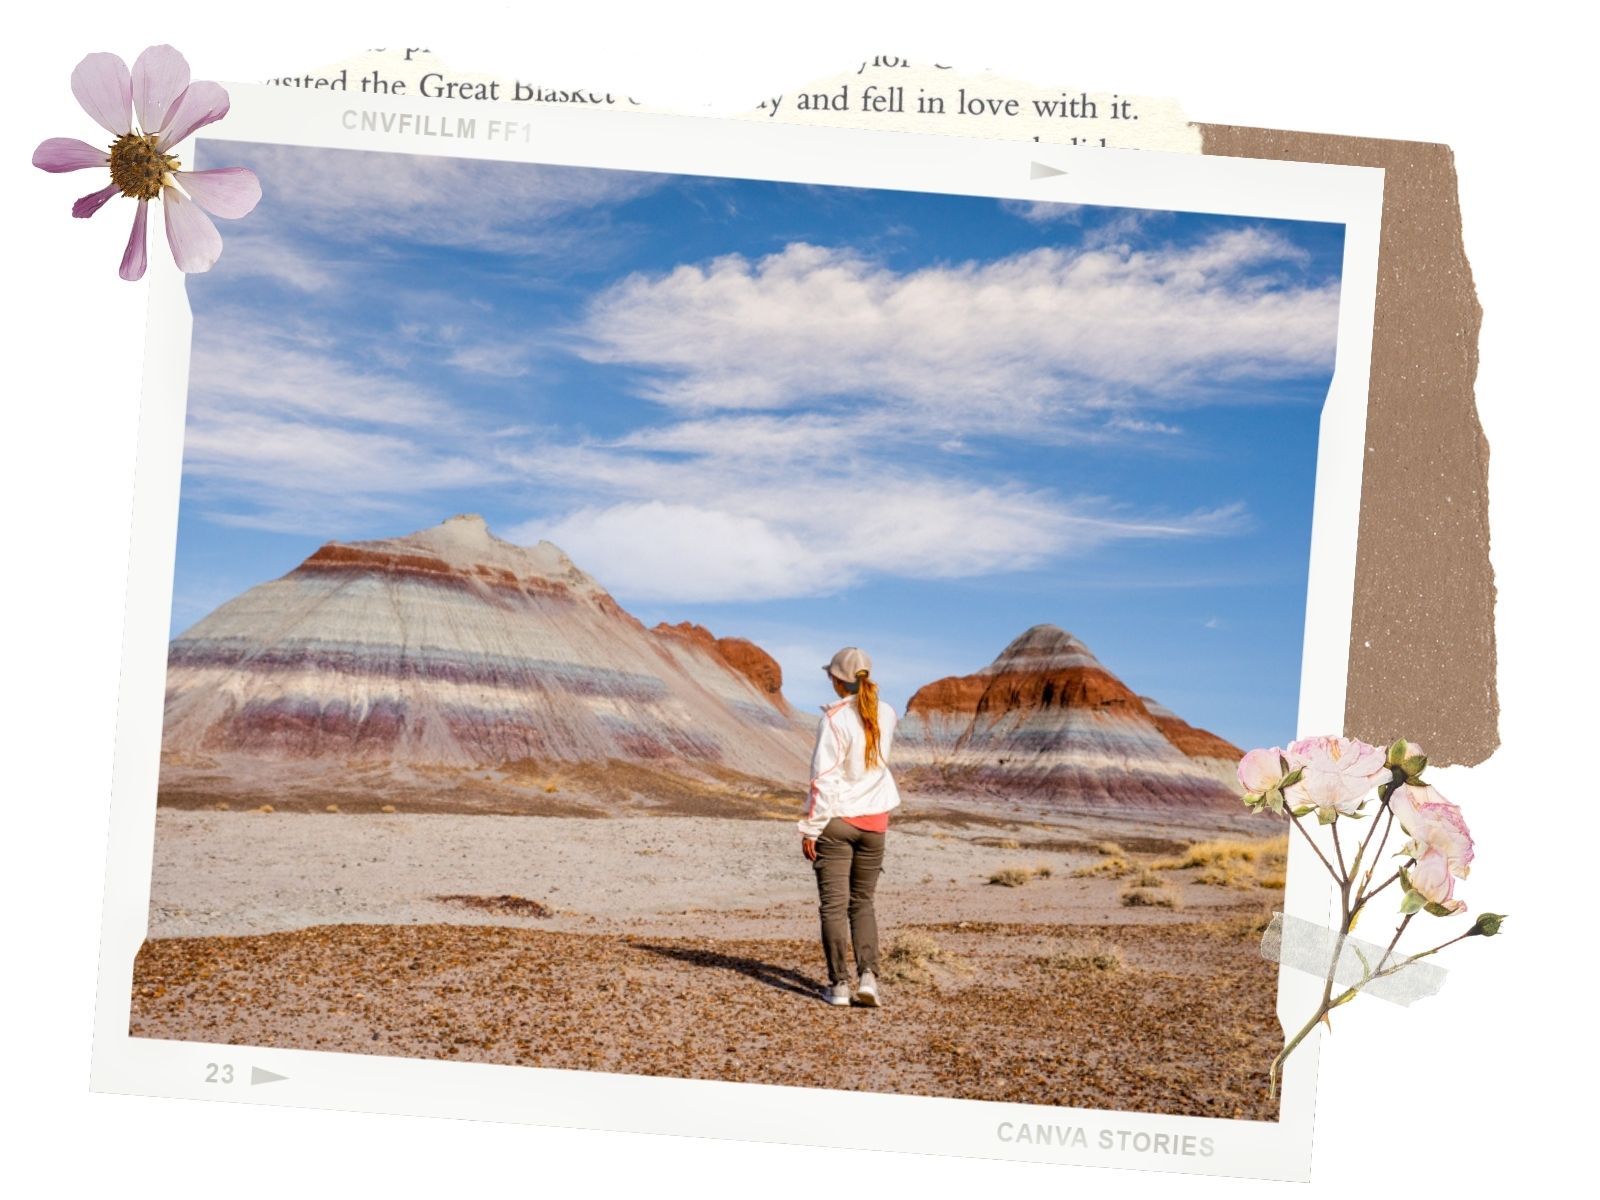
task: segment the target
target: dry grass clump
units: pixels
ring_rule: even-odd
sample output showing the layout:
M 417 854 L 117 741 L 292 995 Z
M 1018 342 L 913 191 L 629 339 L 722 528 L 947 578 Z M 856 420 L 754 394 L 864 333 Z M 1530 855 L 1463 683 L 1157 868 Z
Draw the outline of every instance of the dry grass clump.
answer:
M 1121 845 L 1113 841 L 1106 841 L 1098 844 L 1096 848 L 1097 852 L 1108 857 L 1126 858 L 1127 853 Z
M 1073 938 L 1066 941 L 1054 952 L 1044 959 L 1045 966 L 1051 970 L 1076 972 L 1081 971 L 1116 972 L 1126 969 L 1126 962 L 1121 948 L 1113 943 L 1101 938 Z
M 1177 910 L 1182 907 L 1181 899 L 1176 891 L 1165 886 L 1155 887 L 1129 886 L 1122 891 L 1120 897 L 1122 905 L 1160 907 Z
M 999 840 L 996 844 L 998 848 L 1006 850 L 1015 850 L 1020 849 L 1020 842 L 1012 837 Z
M 1049 865 L 1038 865 L 1030 868 L 1018 867 L 1003 868 L 990 876 L 988 882 L 993 885 L 1009 887 L 1023 886 L 1035 878 L 1049 878 L 1054 873 Z
M 386 804 L 381 807 L 380 812 L 388 814 L 392 814 L 398 812 L 395 806 L 391 804 Z
M 896 933 L 889 941 L 880 956 L 879 975 L 885 982 L 918 984 L 928 982 L 932 977 L 931 964 L 937 964 L 951 969 L 964 971 L 971 968 L 964 959 L 941 946 L 932 936 L 920 931 L 909 930 Z
M 1149 867 L 1140 868 L 1131 883 L 1134 887 L 1160 887 L 1165 885 L 1167 881 L 1161 874 Z
M 1258 912 L 1238 915 L 1220 921 L 1203 923 L 1200 928 L 1226 939 L 1258 941 L 1264 933 L 1275 914 L 1272 909 L 1263 909 Z
M 1097 877 L 1118 878 L 1129 873 L 1133 868 L 1127 858 L 1118 853 L 1102 858 L 1099 862 L 1076 868 L 1072 873 L 1074 877 Z
M 1195 870 L 1194 882 L 1206 885 L 1246 889 L 1258 886 L 1282 889 L 1287 855 L 1287 835 L 1263 839 L 1216 839 L 1192 844 L 1182 856 L 1159 860 L 1152 865 L 1154 869 L 1164 871 Z
M 541 901 L 517 895 L 506 894 L 491 896 L 464 894 L 441 894 L 434 897 L 436 901 L 492 912 L 535 917 L 546 917 L 551 915 L 553 910 Z
M 275 810 L 273 806 L 269 804 L 263 804 L 256 809 L 255 811 L 259 813 L 269 814 L 274 812 Z
M 328 813 L 337 813 L 340 811 L 338 804 L 328 804 L 324 811 Z

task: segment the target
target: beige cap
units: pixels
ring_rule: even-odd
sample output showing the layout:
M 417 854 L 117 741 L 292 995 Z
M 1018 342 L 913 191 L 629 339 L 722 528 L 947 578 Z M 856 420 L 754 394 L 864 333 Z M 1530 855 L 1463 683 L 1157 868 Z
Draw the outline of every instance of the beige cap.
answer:
M 823 669 L 833 677 L 847 683 L 853 683 L 860 672 L 871 672 L 871 661 L 865 652 L 855 647 L 847 647 L 838 651 Z

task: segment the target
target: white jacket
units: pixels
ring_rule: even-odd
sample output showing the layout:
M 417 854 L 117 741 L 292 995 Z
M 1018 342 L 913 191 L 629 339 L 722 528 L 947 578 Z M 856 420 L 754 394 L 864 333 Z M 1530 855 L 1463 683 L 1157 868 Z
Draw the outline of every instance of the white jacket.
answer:
M 850 696 L 824 706 L 813 757 L 806 815 L 797 825 L 805 837 L 816 838 L 832 817 L 856 817 L 886 812 L 900 806 L 900 796 L 888 766 L 897 717 L 892 707 L 880 700 L 878 709 L 880 764 L 870 770 L 865 767 L 865 730 L 858 715 L 856 697 Z

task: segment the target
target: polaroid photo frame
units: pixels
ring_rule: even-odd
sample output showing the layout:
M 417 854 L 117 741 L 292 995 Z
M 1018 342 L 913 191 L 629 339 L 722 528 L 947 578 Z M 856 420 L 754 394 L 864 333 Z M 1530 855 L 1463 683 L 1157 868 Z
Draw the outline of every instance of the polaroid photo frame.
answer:
M 1286 1063 L 1277 1120 L 1256 1120 L 539 1067 L 130 1036 L 135 959 L 148 933 L 193 323 L 183 278 L 170 269 L 152 269 L 92 1074 L 95 1091 L 515 1121 L 540 1124 L 1282 1179 L 1308 1178 L 1318 1042 L 1313 1037 Z M 1038 144 L 501 104 L 352 97 L 239 85 L 229 118 L 201 143 L 208 165 L 226 165 L 230 143 L 446 157 L 950 196 L 1327 223 L 1343 227 L 1335 360 L 1318 431 L 1297 732 L 1306 735 L 1341 729 L 1344 710 L 1384 173 L 1369 168 L 1134 151 L 1068 149 Z M 1304 845 L 1292 844 L 1281 910 L 1325 925 L 1335 896 Z M 1321 979 L 1279 966 L 1276 1017 L 1292 1027 L 1316 1004 Z M 1271 448 L 1245 445 L 1236 464 L 1240 472 L 1272 471 Z

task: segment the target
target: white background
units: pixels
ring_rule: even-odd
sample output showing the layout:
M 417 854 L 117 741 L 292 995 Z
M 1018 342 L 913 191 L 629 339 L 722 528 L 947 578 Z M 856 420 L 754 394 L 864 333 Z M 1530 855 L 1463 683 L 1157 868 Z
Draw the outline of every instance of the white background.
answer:
M 481 1190 L 793 1195 L 1109 1189 L 1136 1196 L 1261 1194 L 1291 1185 L 436 1120 L 89 1095 L 87 1075 L 145 303 L 145 288 L 115 278 L 128 220 L 115 204 L 87 223 L 65 215 L 80 187 L 27 165 L 38 140 L 93 133 L 67 88 L 72 65 L 91 49 L 133 57 L 150 42 L 176 43 L 202 78 L 249 79 L 307 68 L 370 45 L 427 44 L 458 64 L 645 94 L 687 108 L 706 98 L 755 99 L 882 52 L 954 63 L 1067 87 L 1178 96 L 1193 119 L 1446 142 L 1456 151 L 1468 254 L 1485 311 L 1478 402 L 1490 445 L 1503 748 L 1487 765 L 1437 779 L 1465 809 L 1479 844 L 1468 903 L 1514 914 L 1503 938 L 1452 948 L 1445 992 L 1406 1011 L 1369 1000 L 1347 1007 L 1323 1049 L 1312 1194 L 1498 1188 L 1581 1169 L 1593 1083 L 1585 971 L 1594 794 L 1588 766 L 1592 591 L 1593 237 L 1590 114 L 1578 106 L 1581 36 L 1550 6 L 1524 3 L 1492 24 L 1455 6 L 1111 5 L 911 5 L 599 4 L 583 15 L 490 4 L 388 4 L 364 18 L 323 6 L 170 3 L 34 7 L 12 37 L 1 137 L 8 240 L 5 285 L 4 591 L 6 803 L 3 1014 L 7 1177 L 37 1173 L 43 1190 L 216 1197 L 379 1189 L 398 1195 Z M 1378 430 L 1373 469 L 1405 471 L 1404 430 Z

